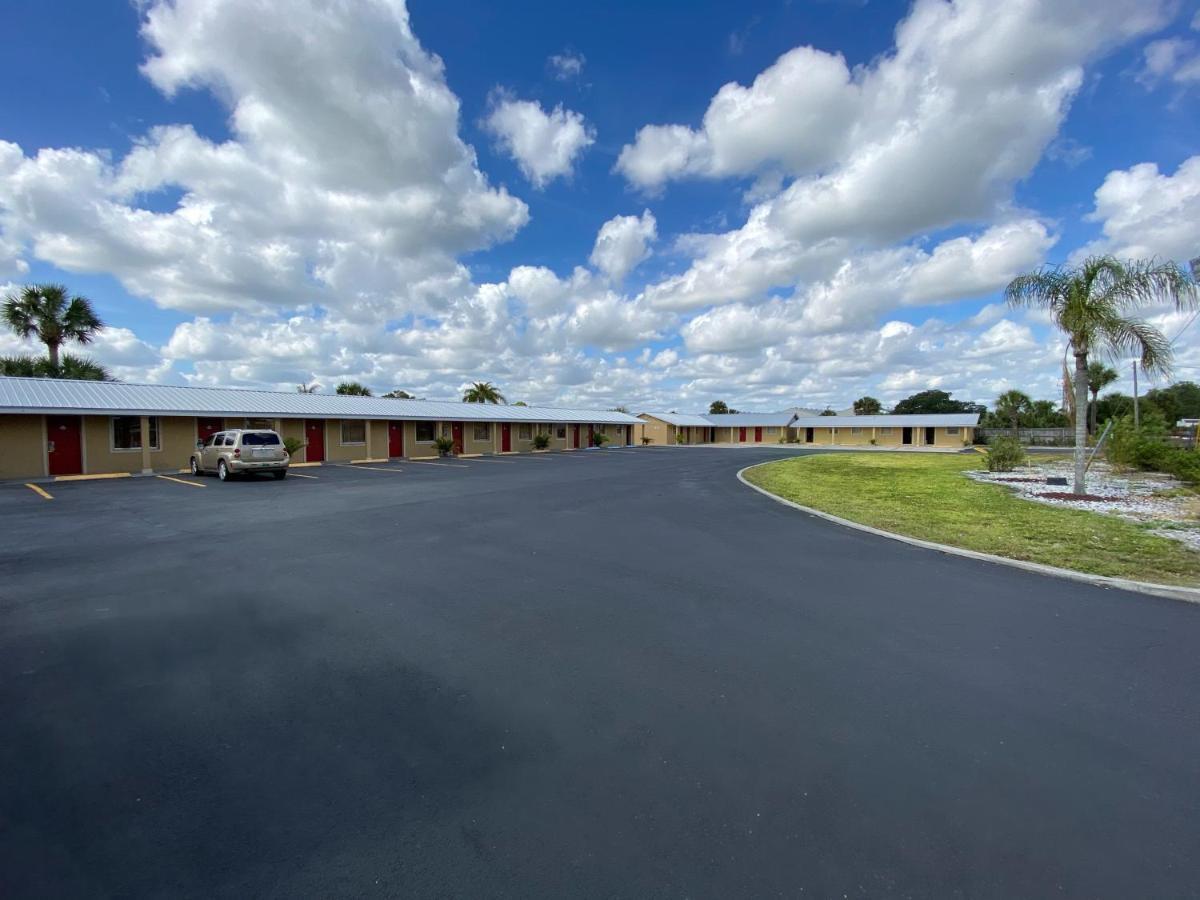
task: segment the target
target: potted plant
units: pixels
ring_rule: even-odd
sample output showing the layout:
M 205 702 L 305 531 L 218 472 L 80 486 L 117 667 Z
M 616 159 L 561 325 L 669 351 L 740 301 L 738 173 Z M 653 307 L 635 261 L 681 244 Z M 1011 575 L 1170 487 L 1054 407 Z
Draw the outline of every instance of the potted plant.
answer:
M 609 439 L 608 435 L 597 431 L 593 436 L 593 445 L 598 448 L 603 446 Z
M 543 433 L 534 434 L 533 442 L 534 448 L 538 450 L 544 450 L 548 448 L 550 443 L 550 435 Z
M 284 447 L 289 456 L 294 458 L 298 452 L 307 445 L 306 441 L 293 437 L 287 437 L 283 439 Z
M 439 435 L 433 440 L 439 456 L 444 457 L 450 454 L 454 447 L 453 439 L 447 435 Z

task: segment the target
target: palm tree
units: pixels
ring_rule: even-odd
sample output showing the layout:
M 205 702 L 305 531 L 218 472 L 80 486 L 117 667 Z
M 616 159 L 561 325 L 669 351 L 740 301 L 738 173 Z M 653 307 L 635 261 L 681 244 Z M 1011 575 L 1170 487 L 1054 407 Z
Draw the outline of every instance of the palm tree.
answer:
M 78 380 L 109 381 L 115 380 L 105 367 L 86 357 L 78 357 L 71 354 L 62 354 L 60 364 L 56 367 L 51 364 L 48 358 L 25 355 L 10 356 L 0 358 L 0 375 L 23 377 L 47 377 Z
M 381 395 L 383 398 L 396 399 L 415 399 L 415 397 L 406 391 L 400 389 L 396 389 Z
M 877 399 L 870 396 L 865 396 L 853 402 L 854 415 L 879 415 L 882 411 L 882 403 Z
M 1019 441 L 1019 427 L 1021 418 L 1029 416 L 1033 410 L 1033 401 L 1029 396 L 1018 390 L 1013 389 L 1005 392 L 997 397 L 995 407 L 995 417 L 1005 420 L 1011 424 L 1013 431 L 1013 438 Z
M 1089 432 L 1095 435 L 1097 426 L 1097 414 L 1098 396 L 1101 390 L 1118 380 L 1119 376 L 1117 371 L 1099 361 L 1090 361 L 1087 368 L 1088 387 L 1092 395 L 1089 420 Z
M 476 382 L 463 393 L 462 401 L 472 403 L 488 403 L 497 404 L 505 402 L 505 398 L 496 386 L 489 382 Z
M 316 381 L 311 384 L 305 384 L 297 385 L 297 392 L 304 394 L 313 394 L 317 393 L 320 386 Z
M 1059 328 L 1066 333 L 1075 361 L 1073 381 L 1075 414 L 1074 493 L 1084 493 L 1087 438 L 1085 416 L 1079 413 L 1087 407 L 1089 355 L 1095 353 L 1113 357 L 1137 355 L 1144 371 L 1153 374 L 1169 372 L 1172 355 L 1170 342 L 1156 329 L 1133 314 L 1142 309 L 1170 302 L 1177 310 L 1194 309 L 1197 299 L 1197 284 L 1175 262 L 1143 261 L 1122 262 L 1110 256 L 1086 258 L 1078 267 L 1047 267 L 1016 277 L 1006 288 L 1005 297 L 1010 306 L 1045 308 Z
M 72 340 L 84 345 L 90 343 L 98 331 L 105 327 L 93 309 L 90 300 L 81 296 L 68 297 L 66 286 L 54 284 L 25 286 L 19 294 L 8 297 L 3 305 L 3 317 L 8 326 L 22 338 L 35 337 L 47 346 L 50 367 L 56 371 L 59 367 L 60 346 Z
M 360 383 L 352 381 L 344 382 L 338 384 L 335 392 L 339 395 L 362 396 L 369 397 L 373 395 L 370 389 Z

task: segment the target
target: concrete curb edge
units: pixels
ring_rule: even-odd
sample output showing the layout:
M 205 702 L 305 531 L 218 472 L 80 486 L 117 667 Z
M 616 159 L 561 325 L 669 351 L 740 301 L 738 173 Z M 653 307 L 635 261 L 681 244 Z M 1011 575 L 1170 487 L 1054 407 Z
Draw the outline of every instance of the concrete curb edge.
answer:
M 1021 569 L 1038 574 L 1077 581 L 1100 587 L 1136 592 L 1200 605 L 1200 589 L 1173 586 L 1090 574 L 1032 562 L 1019 560 L 923 540 L 876 528 L 849 520 L 787 500 L 748 481 L 744 476 L 747 471 L 780 460 L 770 460 L 744 467 L 737 472 L 737 478 L 745 486 L 781 504 L 842 526 L 926 549 L 967 558 Z

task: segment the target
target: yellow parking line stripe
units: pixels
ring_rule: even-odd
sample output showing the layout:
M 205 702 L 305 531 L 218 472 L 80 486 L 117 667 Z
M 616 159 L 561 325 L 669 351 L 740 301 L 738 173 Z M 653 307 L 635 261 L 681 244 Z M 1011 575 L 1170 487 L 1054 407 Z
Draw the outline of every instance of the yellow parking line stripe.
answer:
M 24 485 L 46 500 L 53 500 L 53 496 L 37 485 L 31 483 L 27 483 Z
M 124 472 L 112 473 L 85 475 L 62 475 L 53 477 L 55 482 L 102 480 L 131 477 L 131 473 Z
M 199 488 L 207 487 L 207 485 L 192 481 L 188 481 L 170 476 L 164 475 L 158 475 L 154 477 L 164 480 L 166 480 L 181 484 Z

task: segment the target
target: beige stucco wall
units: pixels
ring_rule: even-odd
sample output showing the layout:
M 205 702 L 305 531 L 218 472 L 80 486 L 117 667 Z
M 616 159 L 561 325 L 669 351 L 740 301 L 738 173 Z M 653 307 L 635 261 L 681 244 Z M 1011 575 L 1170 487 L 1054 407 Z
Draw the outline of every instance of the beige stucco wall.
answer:
M 325 461 L 330 462 L 345 462 L 368 457 L 366 442 L 342 444 L 341 419 L 327 419 L 325 423 Z
M 83 421 L 84 469 L 85 474 L 140 473 L 143 469 L 143 450 L 113 450 L 112 445 L 111 416 L 85 416 Z M 194 417 L 159 417 L 159 449 L 150 449 L 150 467 L 156 471 L 170 471 L 185 468 L 194 449 L 196 437 L 196 422 Z
M 40 415 L 0 415 L 0 478 L 35 478 L 46 476 L 46 467 L 44 437 L 44 417 Z
M 661 446 L 673 443 L 672 429 L 664 422 L 656 418 L 646 415 L 641 415 L 644 436 L 649 437 L 651 444 Z

